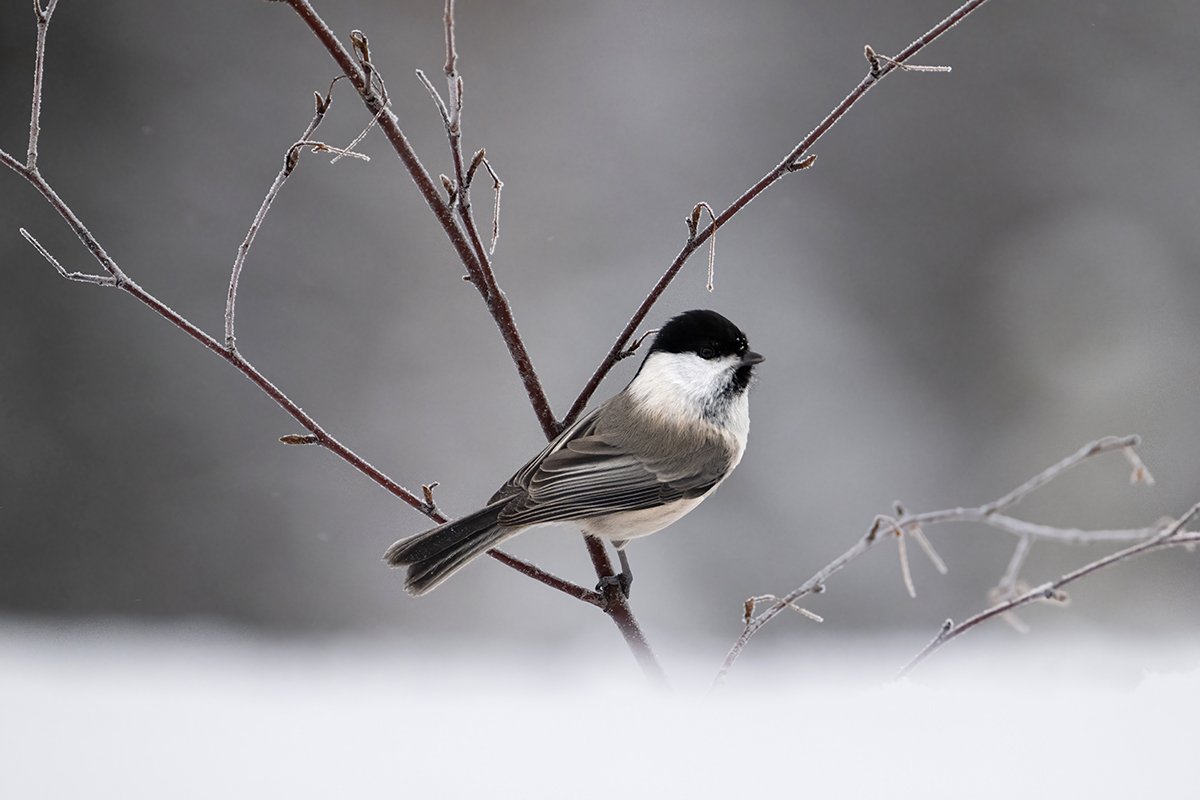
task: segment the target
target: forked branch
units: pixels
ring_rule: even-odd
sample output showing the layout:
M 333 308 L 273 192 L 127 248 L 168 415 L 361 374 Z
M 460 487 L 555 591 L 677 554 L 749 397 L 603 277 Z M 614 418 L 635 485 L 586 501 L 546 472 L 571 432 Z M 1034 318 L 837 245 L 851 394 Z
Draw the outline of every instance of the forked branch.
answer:
M 472 215 L 469 193 L 472 173 L 483 163 L 494 179 L 497 206 L 493 214 L 492 249 L 497 233 L 500 182 L 480 151 L 468 166 L 462 150 L 463 78 L 458 74 L 452 0 L 447 0 L 445 18 L 448 102 L 444 102 L 430 86 L 446 125 L 454 168 L 449 202 L 443 200 L 437 185 L 419 162 L 389 105 L 383 79 L 373 63 L 366 36 L 356 31 L 347 50 L 306 0 L 279 0 L 291 6 L 319 40 L 363 100 L 442 227 L 501 332 L 544 433 L 550 438 L 578 417 L 616 361 L 634 349 L 628 344 L 661 294 L 696 249 L 712 241 L 715 231 L 783 175 L 809 167 L 816 157 L 807 152 L 865 92 L 895 68 L 905 68 L 908 59 L 986 1 L 970 1 L 894 58 L 869 57 L 871 68 L 866 78 L 777 166 L 718 215 L 698 232 L 698 213 L 683 249 L 642 303 L 561 424 L 554 416 L 491 265 L 492 248 L 485 247 Z M 333 149 L 310 138 L 328 107 L 328 98 L 317 100 L 317 114 L 300 141 L 293 146 L 237 254 L 227 297 L 224 343 L 203 331 L 132 281 L 116 263 L 38 171 L 37 160 L 46 32 L 57 0 L 48 0 L 45 8 L 35 0 L 38 34 L 29 140 L 25 164 L 0 150 L 0 161 L 28 180 L 63 217 L 101 264 L 105 275 L 69 272 L 27 232 L 25 236 L 64 278 L 117 288 L 130 294 L 238 369 L 298 422 L 307 433 L 282 437 L 288 443 L 321 445 L 436 522 L 444 519 L 430 500 L 402 487 L 334 438 L 239 353 L 234 324 L 238 282 L 254 237 L 282 184 L 295 167 L 301 146 Z M 592 592 L 503 554 L 493 551 L 493 557 L 576 598 L 601 607 L 613 618 L 650 676 L 661 681 L 662 673 L 620 591 Z M 588 547 L 598 574 L 612 575 L 612 567 L 601 544 L 589 538 Z M 850 560 L 844 557 L 816 577 L 814 587 Z M 869 548 L 882 529 L 877 526 L 860 544 Z M 896 520 L 897 530 L 904 532 L 905 520 Z M 793 601 L 781 597 L 785 609 Z
M 942 626 L 937 636 L 906 665 L 898 672 L 897 679 L 906 676 L 918 665 L 934 652 L 952 640 L 994 617 L 1010 614 L 1018 608 L 1037 601 L 1065 602 L 1068 598 L 1062 588 L 1093 573 L 1147 552 L 1171 547 L 1186 546 L 1190 547 L 1200 543 L 1200 533 L 1189 532 L 1185 529 L 1200 513 L 1200 502 L 1165 529 L 1159 531 L 1149 539 L 1092 562 L 1053 581 L 1045 583 L 1022 594 L 997 604 L 957 625 L 951 620 L 947 620 Z
M 308 139 L 320 122 L 330 103 L 329 95 L 317 97 L 317 113 L 299 142 L 288 149 L 284 166 L 264 201 L 236 257 L 227 300 L 224 344 L 202 330 L 130 279 L 37 169 L 36 158 L 46 33 L 55 2 L 51 1 L 44 12 L 37 5 L 38 33 L 34 81 L 35 93 L 31 114 L 28 163 L 23 164 L 0 149 L 0 162 L 27 179 L 67 222 L 81 242 L 91 251 L 107 274 L 103 275 L 69 271 L 28 232 L 22 229 L 22 234 L 62 277 L 74 281 L 121 289 L 133 296 L 207 348 L 227 361 L 258 386 L 310 433 L 281 437 L 282 442 L 293 444 L 317 444 L 332 452 L 398 498 L 438 522 L 447 520 L 422 499 L 389 477 L 331 435 L 236 350 L 234 339 L 234 309 L 238 280 L 251 244 L 273 200 L 296 165 L 300 150 L 306 147 L 347 155 L 351 152 Z M 602 602 L 599 594 L 553 576 L 534 566 L 497 551 L 493 557 L 525 574 L 577 598 L 598 606 Z
M 1018 535 L 1018 551 L 1001 581 L 1014 586 L 1031 539 L 1042 538 L 1068 542 L 1155 540 L 1163 532 L 1158 528 L 1093 531 L 1054 528 L 1030 523 L 1000 514 L 1001 510 L 1009 508 L 1087 459 L 1106 453 L 1121 451 L 1134 466 L 1133 482 L 1149 483 L 1149 473 L 1131 449 L 1140 442 L 1137 436 L 1108 436 L 1086 445 L 996 500 L 974 508 L 956 508 L 908 515 L 898 503 L 896 516 L 878 515 L 868 532 L 852 547 L 797 588 L 780 597 L 753 598 L 747 602 L 743 630 L 727 655 L 714 681 L 715 686 L 721 684 L 751 638 L 780 613 L 798 607 L 798 601 L 804 596 L 823 592 L 829 578 L 888 535 L 894 536 L 902 549 L 905 535 L 913 536 L 926 550 L 934 564 L 943 572 L 945 567 L 929 545 L 922 532 L 923 526 L 951 522 L 977 522 Z M 905 582 L 913 594 L 911 578 L 908 574 L 906 563 L 902 561 Z M 758 611 L 759 604 L 767 599 L 774 600 L 764 610 Z
M 478 256 L 484 250 L 477 234 L 458 222 L 457 208 L 443 201 L 436 183 L 425 169 L 407 139 L 374 78 L 378 74 L 371 61 L 366 37 L 357 31 L 354 41 L 355 56 L 350 53 L 307 0 L 276 0 L 290 6 L 311 30 L 358 92 L 369 112 L 378 124 L 444 231 L 493 318 L 509 351 L 543 431 L 549 439 L 558 433 L 559 427 L 515 322 L 511 307 L 497 283 L 489 261 Z M 457 124 L 453 110 L 446 115 Z

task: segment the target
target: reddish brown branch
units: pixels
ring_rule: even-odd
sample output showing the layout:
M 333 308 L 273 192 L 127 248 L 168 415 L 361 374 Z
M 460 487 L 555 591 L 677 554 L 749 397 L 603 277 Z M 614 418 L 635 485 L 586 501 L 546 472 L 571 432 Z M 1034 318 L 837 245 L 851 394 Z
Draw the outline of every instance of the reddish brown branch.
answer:
M 437 102 L 444 121 L 456 179 L 450 189 L 451 198 L 475 255 L 477 267 L 473 272 L 468 264 L 469 277 L 488 302 L 507 303 L 496 281 L 488 250 L 484 246 L 476 225 L 470 203 L 471 179 L 485 154 L 481 149 L 468 168 L 462 150 L 463 79 L 456 69 L 457 59 L 454 34 L 454 1 L 445 0 L 445 22 L 447 58 L 445 68 L 448 85 L 448 102 L 443 103 L 432 85 L 421 75 L 426 87 Z M 610 583 L 602 596 L 594 591 L 579 598 L 597 605 L 613 620 L 645 674 L 654 684 L 666 687 L 665 675 L 635 617 L 627 599 L 615 585 Z M 598 578 L 612 577 L 612 566 L 602 543 L 593 537 L 585 536 L 586 544 Z M 544 432 L 551 440 L 561 429 L 551 415 L 547 418 L 551 424 Z M 519 371 L 526 368 L 533 370 L 532 364 L 515 359 Z M 497 323 L 503 330 L 511 321 L 511 314 L 503 321 L 497 316 Z M 513 326 L 511 339 L 505 341 L 520 341 Z M 536 375 L 529 375 L 533 382 L 537 382 Z M 546 419 L 539 409 L 539 419 Z
M 290 5 L 318 39 L 361 96 L 367 109 L 378 121 L 381 129 L 443 229 L 492 315 L 513 360 L 544 433 L 549 437 L 556 434 L 559 427 L 518 330 L 509 303 L 497 285 L 489 263 L 477 256 L 480 249 L 455 218 L 455 209 L 443 200 L 436 185 L 419 160 L 382 95 L 372 83 L 366 71 L 344 46 L 307 0 L 280 0 Z M 366 50 L 364 37 L 360 53 Z
M 615 575 L 610 558 L 602 541 L 596 537 L 585 534 L 584 539 L 595 570 L 603 585 L 603 601 L 601 607 L 617 626 L 638 663 L 647 677 L 657 688 L 664 689 L 668 687 L 666 676 L 649 643 L 637 622 L 630 606 L 617 581 L 605 581 Z
M 319 40 L 364 101 L 442 227 L 497 324 L 547 438 L 553 437 L 561 428 L 553 414 L 493 270 L 472 215 L 461 147 L 462 79 L 457 75 L 452 0 L 446 2 L 447 73 L 452 98 L 446 119 L 457 179 L 450 203 L 445 202 L 404 135 L 388 105 L 381 78 L 373 69 L 365 36 L 353 37 L 354 54 L 347 50 L 306 0 L 281 0 L 291 6 Z M 335 439 L 235 350 L 232 315 L 237 269 L 230 284 L 226 343 L 220 343 L 127 277 L 36 169 L 46 30 L 57 0 L 50 0 L 45 10 L 34 0 L 39 25 L 29 143 L 25 165 L 0 150 L 0 162 L 27 178 L 63 217 L 109 275 L 70 274 L 37 244 L 39 249 L 65 278 L 121 288 L 237 368 L 312 435 L 285 437 L 288 442 L 321 444 L 414 508 L 439 521 L 444 519 L 428 501 L 408 491 Z M 969 2 L 894 59 L 872 59 L 871 73 L 788 157 L 725 210 L 701 233 L 694 230 L 679 255 L 639 308 L 568 414 L 564 425 L 579 415 L 608 371 L 630 349 L 625 346 L 660 295 L 693 252 L 748 203 L 786 173 L 809 167 L 813 158 L 804 154 L 871 86 L 985 1 Z M 621 592 L 611 583 L 602 595 L 567 582 L 502 553 L 492 552 L 493 557 L 572 596 L 601 607 L 613 618 L 649 676 L 665 684 L 664 677 Z M 601 542 L 590 538 L 586 541 L 598 574 L 611 577 L 613 569 Z M 239 254 L 239 265 L 253 237 L 254 227 Z
M 267 196 L 236 258 L 227 305 L 225 346 L 141 287 L 126 275 L 37 169 L 38 118 L 40 114 L 46 33 L 56 0 L 52 0 L 44 11 L 35 4 L 38 23 L 38 37 L 34 79 L 34 98 L 31 110 L 28 163 L 24 164 L 0 149 L 0 162 L 28 180 L 63 218 L 109 275 L 98 275 L 68 271 L 27 232 L 21 232 L 63 277 L 74 281 L 118 288 L 130 294 L 240 371 L 305 428 L 312 435 L 282 437 L 286 443 L 320 444 L 400 499 L 438 522 L 446 521 L 435 509 L 386 475 L 331 435 L 236 351 L 233 334 L 233 311 L 238 273 L 253 240 L 253 235 L 265 216 L 271 201 L 295 166 L 299 146 L 326 147 L 320 143 L 306 141 L 328 108 L 328 98 L 317 98 L 317 114 L 299 143 L 289 149 L 284 166 Z M 558 578 L 504 553 L 494 552 L 493 557 L 526 574 L 574 597 L 598 604 L 599 594 Z
M 806 156 L 808 150 L 853 107 L 856 102 L 881 80 L 980 6 L 988 0 L 970 0 L 895 57 L 880 65 L 878 60 L 871 62 L 870 71 L 840 104 L 773 169 L 739 197 L 700 233 L 691 235 L 671 265 L 655 285 L 629 321 L 562 421 L 562 426 L 568 426 L 582 413 L 603 380 L 619 360 L 629 341 L 659 298 L 694 252 L 746 205 L 786 174 L 806 168 L 813 163 L 813 156 Z
M 226 347 L 130 279 L 108 255 L 93 236 L 36 170 L 30 170 L 0 150 L 0 161 L 26 178 L 61 215 L 111 276 L 111 280 L 79 273 L 67 273 L 56 262 L 52 261 L 64 277 L 83 282 L 97 283 L 118 288 L 130 294 L 208 349 L 228 362 L 255 384 L 312 435 L 312 439 L 297 439 L 293 441 L 320 445 L 333 453 L 401 500 L 439 523 L 446 521 L 445 517 L 428 507 L 424 500 L 399 484 L 330 434 L 255 367 L 236 351 Z M 596 593 L 556 577 L 505 553 L 493 551 L 489 554 L 509 566 L 571 596 L 600 606 Z

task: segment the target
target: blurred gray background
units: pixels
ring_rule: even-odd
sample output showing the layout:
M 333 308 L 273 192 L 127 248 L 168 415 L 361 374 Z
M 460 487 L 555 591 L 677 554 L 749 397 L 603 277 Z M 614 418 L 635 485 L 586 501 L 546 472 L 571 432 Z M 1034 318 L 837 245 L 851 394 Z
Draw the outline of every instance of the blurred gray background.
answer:
M 767 359 L 753 392 L 751 445 L 740 469 L 698 513 L 633 547 L 635 608 L 653 642 L 735 637 L 745 597 L 791 589 L 850 546 L 898 498 L 912 511 L 985 503 L 1100 435 L 1138 433 L 1157 486 L 1132 488 L 1119 455 L 1087 464 L 1015 510 L 1035 522 L 1078 527 L 1140 527 L 1200 501 L 1199 328 L 1200 91 L 1193 72 L 1198 3 L 995 0 L 917 59 L 954 67 L 951 74 L 893 74 L 818 143 L 816 167 L 773 186 L 717 236 L 716 292 L 704 292 L 705 256 L 694 257 L 645 326 L 690 307 L 714 307 L 741 325 Z M 98 270 L 64 224 L 21 178 L 0 174 L 0 613 L 31 618 L 215 619 L 282 633 L 359 630 L 556 642 L 591 631 L 614 639 L 607 619 L 484 558 L 427 598 L 410 599 L 379 557 L 390 542 L 429 523 L 327 452 L 277 443 L 298 426 L 234 370 L 125 294 L 62 281 L 16 232 L 25 226 L 71 269 Z M 895 54 L 955 7 L 952 1 L 463 3 L 457 11 L 467 150 L 483 147 L 505 183 L 496 269 L 555 409 L 561 416 L 685 237 L 688 211 L 701 199 L 720 210 L 778 162 L 864 75 L 863 44 Z M 263 226 L 241 282 L 238 341 L 245 355 L 335 435 L 408 488 L 438 480 L 437 500 L 449 514 L 469 512 L 541 445 L 541 433 L 498 335 L 440 229 L 379 133 L 361 144 L 371 163 L 306 155 Z M 281 161 L 336 72 L 330 58 L 287 6 L 250 0 L 61 2 L 50 31 L 40 167 L 131 278 L 216 336 L 233 256 Z M 1015 542 L 998 530 L 957 525 L 928 531 L 951 570 L 944 578 L 913 550 L 917 600 L 907 599 L 893 544 L 873 549 L 808 604 L 834 632 L 935 627 L 983 608 Z M 345 43 L 352 28 L 365 30 L 405 131 L 431 173 L 451 172 L 440 118 L 414 69 L 443 82 L 442 2 L 317 1 L 317 8 Z M 1034 626 L 1195 635 L 1200 555 L 1157 553 L 1077 584 L 1068 612 L 1029 611 Z M 27 0 L 0 0 L 0 147 L 24 153 L 35 28 Z M 595 581 L 578 536 L 567 527 L 523 535 L 511 550 L 588 586 Z M 1024 575 L 1042 581 L 1102 554 L 1104 548 L 1036 544 Z M 319 139 L 345 145 L 367 122 L 364 110 L 343 82 Z M 627 360 L 601 388 L 598 399 L 620 390 L 637 365 Z M 764 635 L 787 641 L 813 629 L 797 618 Z M 474 197 L 485 228 L 491 199 L 481 184 Z

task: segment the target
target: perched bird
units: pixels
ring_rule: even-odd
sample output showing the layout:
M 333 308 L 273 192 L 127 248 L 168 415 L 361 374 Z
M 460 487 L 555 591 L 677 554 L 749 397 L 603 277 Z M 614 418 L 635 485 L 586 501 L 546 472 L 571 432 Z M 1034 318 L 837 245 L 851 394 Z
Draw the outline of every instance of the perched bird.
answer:
M 408 566 L 406 589 L 415 596 L 430 591 L 475 558 L 531 526 L 555 522 L 574 522 L 585 533 L 613 542 L 622 563 L 621 588 L 627 595 L 632 577 L 624 549 L 629 540 L 654 533 L 684 516 L 717 488 L 742 459 L 749 428 L 747 391 L 754 366 L 765 358 L 750 349 L 745 334 L 729 320 L 712 310 L 691 310 L 672 318 L 661 328 L 634 378 L 625 389 L 573 423 L 506 482 L 481 510 L 394 543 L 383 556 L 391 566 Z

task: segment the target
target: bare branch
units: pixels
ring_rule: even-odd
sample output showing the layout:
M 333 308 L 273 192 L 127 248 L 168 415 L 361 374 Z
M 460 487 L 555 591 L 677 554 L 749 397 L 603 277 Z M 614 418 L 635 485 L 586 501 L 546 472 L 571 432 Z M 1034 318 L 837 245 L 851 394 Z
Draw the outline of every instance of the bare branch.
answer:
M 490 252 L 484 247 L 471 211 L 468 180 L 461 147 L 462 129 L 463 79 L 457 74 L 452 0 L 445 2 L 447 56 L 446 69 L 450 100 L 444 105 L 423 74 L 419 74 L 443 115 L 454 168 L 453 182 L 447 181 L 448 203 L 442 201 L 430 176 L 421 165 L 399 127 L 397 119 L 374 89 L 376 72 L 370 62 L 366 37 L 356 30 L 351 40 L 359 59 L 355 62 L 306 0 L 285 0 L 314 32 L 362 96 L 368 110 L 379 119 L 381 127 L 449 237 L 467 271 L 467 278 L 482 296 L 507 345 L 547 439 L 553 438 L 562 429 L 554 416 L 515 323 L 510 306 L 499 287 L 490 262 Z M 618 597 L 605 596 L 604 610 L 615 622 L 649 678 L 656 683 L 665 683 L 665 677 L 622 595 Z M 587 592 L 528 565 L 517 568 L 523 572 L 589 602 L 594 602 Z M 598 541 L 599 558 L 588 542 L 599 575 L 601 567 L 599 557 L 609 561 Z M 490 550 L 492 556 L 514 567 L 515 559 Z M 493 243 L 498 232 L 498 216 L 493 218 Z M 496 212 L 499 200 L 499 182 L 492 171 L 496 186 Z
M 68 272 L 28 231 L 21 231 L 25 237 L 61 276 L 71 280 L 122 289 L 135 297 L 161 316 L 231 364 L 259 387 L 308 431 L 308 435 L 289 435 L 280 438 L 286 444 L 317 444 L 329 450 L 394 495 L 417 510 L 428 513 L 423 500 L 393 480 L 328 433 L 232 347 L 226 347 L 145 290 L 127 276 L 34 166 L 25 166 L 0 149 L 0 162 L 27 179 L 65 220 L 81 241 L 98 260 L 110 276 Z M 498 551 L 491 551 L 494 558 L 570 595 L 597 604 L 588 590 L 557 578 L 531 565 Z M 295 165 L 299 148 L 307 146 L 337 152 L 335 148 L 306 139 L 331 101 L 317 97 L 317 117 L 303 140 L 290 147 L 282 176 L 286 176 Z M 274 186 L 239 254 L 242 259 L 278 186 Z M 437 522 L 445 522 L 446 518 L 435 511 L 428 515 Z M 236 294 L 236 273 L 231 290 L 231 296 Z M 44 27 L 38 48 L 44 48 Z M 227 319 L 232 320 L 232 309 L 227 306 Z M 365 55 L 365 37 L 359 45 Z M 232 325 L 227 328 L 227 336 L 232 334 Z M 49 11 L 44 15 L 48 22 Z
M 1022 535 L 1018 539 L 1016 547 L 1004 575 L 997 585 L 988 591 L 988 598 L 991 603 L 996 604 L 1009 600 L 1028 590 L 1028 585 L 1017 578 L 1031 549 L 1031 540 L 1029 536 Z M 1029 632 L 1029 626 L 1014 612 L 1008 611 L 1001 616 L 1018 633 L 1024 634 Z
M 20 227 L 19 232 L 38 252 L 41 256 L 49 262 L 63 278 L 74 281 L 94 284 L 101 286 L 113 287 L 117 286 L 117 280 L 111 276 L 100 275 L 78 272 L 68 272 L 49 251 L 44 248 L 26 229 Z
M 586 602 L 603 610 L 606 604 L 605 598 L 600 593 L 585 588 L 543 570 L 530 563 L 520 560 L 508 554 L 498 550 L 492 550 L 487 553 L 498 561 L 529 577 L 582 601 Z
M 877 543 L 880 539 L 878 525 L 871 528 L 856 544 L 836 559 L 828 564 L 798 588 L 776 600 L 770 607 L 756 616 L 747 620 L 743 630 L 724 660 L 714 680 L 713 688 L 719 687 L 724 681 L 729 671 L 754 634 L 781 612 L 793 606 L 796 600 L 808 594 L 824 593 L 826 581 L 834 574 L 838 572 Z
M 948 569 L 945 563 L 941 558 L 928 540 L 920 526 L 916 525 L 910 527 L 908 532 L 919 544 L 937 571 L 943 575 L 948 574 Z
M 1098 454 L 1136 446 L 1140 443 L 1140 437 L 1132 435 L 1123 437 L 1108 436 L 1088 444 L 1075 453 L 1035 476 L 1006 495 L 992 503 L 981 506 L 980 510 L 985 516 L 1019 503 L 1022 499 L 1088 458 Z
M 740 196 L 703 231 L 689 238 L 671 265 L 651 290 L 620 334 L 575 401 L 562 422 L 563 426 L 570 425 L 585 409 L 602 381 L 615 365 L 629 340 L 662 294 L 697 248 L 754 199 L 786 174 L 809 167 L 813 159 L 806 157 L 807 152 L 827 131 L 847 113 L 862 96 L 884 77 L 985 3 L 988 0 L 969 0 L 887 63 L 871 70 L 839 105 L 773 169 Z
M 362 138 L 361 134 L 347 149 L 337 148 L 308 138 L 321 120 L 330 102 L 327 97 L 323 108 L 318 94 L 318 111 L 304 136 L 290 147 L 285 158 L 285 163 L 268 192 L 254 219 L 246 236 L 238 249 L 228 291 L 225 316 L 225 347 L 231 351 L 236 350 L 235 328 L 235 308 L 238 285 L 246 257 L 259 229 L 284 182 L 298 164 L 300 151 L 309 147 L 314 152 L 332 152 L 338 154 L 331 164 L 346 156 L 369 161 L 369 156 L 355 152 L 351 148 Z
M 1018 538 L 1017 545 L 1009 564 L 996 589 L 1001 593 L 1010 594 L 1017 583 L 1017 578 L 1031 548 L 1031 536 L 1023 535 Z
M 698 225 L 702 210 L 706 211 L 711 219 L 715 222 L 716 216 L 710 205 L 702 201 L 695 206 L 689 219 L 689 237 L 694 238 L 697 234 Z M 706 288 L 709 292 L 713 291 L 715 256 L 715 231 L 709 238 L 709 249 L 708 274 Z
M 775 595 L 764 595 L 750 598 L 745 601 L 744 614 L 744 620 L 749 621 L 753 616 L 758 605 L 767 602 L 784 602 L 789 608 L 818 623 L 824 622 L 824 618 L 799 605 L 787 602 Z
M 897 528 L 897 539 L 899 556 L 902 575 L 906 588 L 910 598 L 916 598 L 916 593 L 915 586 L 912 579 L 907 554 L 907 549 L 903 530 Z
M 31 170 L 36 169 L 38 154 L 38 141 L 40 133 L 40 115 L 43 91 L 44 63 L 47 30 L 58 0 L 50 0 L 44 10 L 39 0 L 35 0 L 34 9 L 37 25 L 37 41 L 35 51 L 35 60 L 32 97 L 26 166 Z
M 300 150 L 322 122 L 331 104 L 332 83 L 329 92 L 324 99 L 318 92 L 316 96 L 316 108 L 314 116 L 300 137 L 300 141 L 290 147 L 285 157 L 284 164 L 274 181 L 256 214 L 247 233 L 236 254 L 228 289 L 225 316 L 225 348 L 231 352 L 236 351 L 235 322 L 235 311 L 237 290 L 245 259 L 262 224 L 271 206 L 286 180 L 298 163 Z
M 445 127 L 449 130 L 451 123 L 449 113 L 445 104 L 437 90 L 422 70 L 418 69 L 415 72 L 418 78 L 423 84 L 435 102 L 443 119 Z
M 957 627 L 952 620 L 947 620 L 938 635 L 907 664 L 898 672 L 897 679 L 906 676 L 919 664 L 945 644 L 995 616 L 1009 613 L 1021 606 L 1040 600 L 1065 601 L 1066 597 L 1061 588 L 1092 573 L 1152 550 L 1185 545 L 1193 545 L 1200 542 L 1200 534 L 1187 532 L 1186 527 L 1200 512 L 1199 502 L 1167 529 L 1151 539 L 1131 546 L 1090 563 L 1051 582 L 1046 583 L 973 616 Z
M 657 688 L 668 689 L 666 675 L 632 612 L 627 599 L 616 581 L 604 580 L 616 576 L 611 561 L 602 541 L 595 536 L 585 535 L 584 539 L 595 570 L 603 586 L 603 603 L 601 607 L 617 626 L 631 651 L 646 676 Z
M 923 66 L 906 64 L 886 56 L 879 54 L 868 44 L 864 49 L 864 53 L 871 67 L 872 73 L 877 75 L 881 70 L 880 61 L 905 71 L 922 72 L 932 72 L 949 73 L 953 69 L 948 66 Z
M 485 157 L 482 162 L 493 179 L 494 200 L 493 213 L 493 228 L 492 237 L 489 249 L 489 255 L 494 254 L 499 235 L 499 219 L 500 213 L 501 193 L 504 185 L 488 161 Z M 480 150 L 481 155 L 484 151 Z
M 998 514 L 998 510 L 1015 504 L 1028 495 L 1088 458 L 1117 450 L 1122 451 L 1139 443 L 1138 436 L 1108 436 L 1090 443 L 1032 478 L 997 500 L 976 508 L 959 508 L 908 515 L 900 504 L 896 504 L 897 517 L 878 515 L 867 533 L 852 547 L 803 584 L 787 594 L 753 618 L 747 619 L 743 631 L 733 645 L 715 678 L 714 686 L 720 685 L 748 642 L 763 626 L 804 595 L 823 590 L 827 579 L 876 544 L 884 531 L 894 533 L 900 543 L 902 569 L 910 595 L 915 593 L 907 566 L 907 556 L 903 544 L 903 533 L 921 529 L 921 525 L 965 521 L 982 523 L 1029 538 L 1044 537 L 1066 542 L 1085 542 L 1122 539 L 1145 539 L 1162 534 L 1161 528 L 1118 531 L 1089 531 L 1058 529 L 1028 523 Z M 1015 583 L 1016 573 L 1024 559 L 1023 554 L 1019 561 L 1015 558 L 1006 577 Z M 941 571 L 946 566 L 933 553 L 931 558 Z
M 376 87 L 376 71 L 370 60 L 366 37 L 357 31 L 350 39 L 358 57 L 352 56 L 307 0 L 281 0 L 292 8 L 318 39 L 358 92 L 370 114 L 377 118 L 381 129 L 443 229 L 496 322 L 544 432 L 548 438 L 556 434 L 559 427 L 517 328 L 509 303 L 497 285 L 486 258 L 479 255 L 486 252 L 472 231 L 472 225 L 456 222 L 455 207 L 444 202 L 433 179 L 421 164 L 399 125 L 398 119 L 388 107 L 384 93 Z
M 329 162 L 334 165 L 343 158 L 350 157 L 369 162 L 370 157 L 354 150 L 378 122 L 380 115 L 376 115 L 350 143 L 344 148 L 337 148 L 314 142 L 314 152 L 322 151 L 335 153 L 335 157 Z
M 444 71 L 447 76 L 452 76 L 456 74 L 456 64 L 457 56 L 454 35 L 454 25 L 453 0 L 446 0 L 444 15 L 444 23 L 447 59 L 444 67 Z

